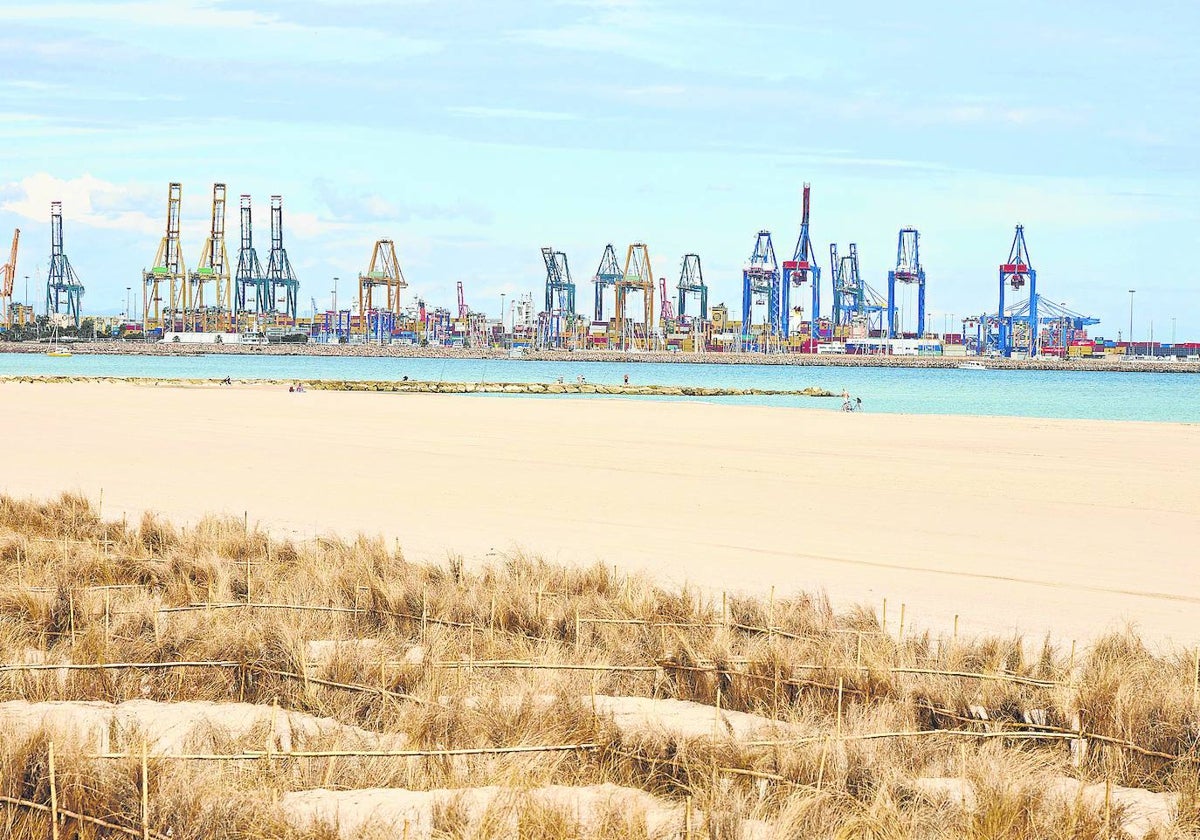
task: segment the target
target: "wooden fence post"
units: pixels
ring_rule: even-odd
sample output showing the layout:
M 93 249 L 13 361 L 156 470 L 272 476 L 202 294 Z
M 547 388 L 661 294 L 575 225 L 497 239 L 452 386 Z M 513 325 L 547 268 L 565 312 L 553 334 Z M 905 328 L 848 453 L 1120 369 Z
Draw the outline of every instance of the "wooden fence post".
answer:
M 48 767 L 50 791 L 51 809 L 51 836 L 52 840 L 58 840 L 59 835 L 58 830 L 57 787 L 55 771 L 54 750 L 54 744 L 51 740 L 48 745 Z
M 146 739 L 143 738 L 141 760 L 141 816 L 142 834 L 143 840 L 149 840 L 148 803 L 148 745 Z

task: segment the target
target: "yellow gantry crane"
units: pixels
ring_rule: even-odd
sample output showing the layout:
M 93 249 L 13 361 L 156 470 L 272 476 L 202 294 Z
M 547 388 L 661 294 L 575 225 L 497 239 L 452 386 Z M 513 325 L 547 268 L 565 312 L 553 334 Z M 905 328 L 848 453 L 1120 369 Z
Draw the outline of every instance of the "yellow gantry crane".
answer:
M 636 348 L 637 344 L 636 337 L 633 333 L 633 324 L 628 322 L 626 316 L 627 295 L 631 292 L 641 292 L 643 296 L 644 310 L 644 324 L 646 348 L 649 349 L 653 327 L 654 301 L 654 281 L 647 244 L 642 243 L 633 243 L 628 248 L 623 276 L 615 282 L 616 292 L 616 326 L 620 349 Z
M 180 239 L 181 184 L 173 181 L 169 186 L 167 223 L 164 236 L 160 243 L 152 269 L 143 272 L 143 311 L 146 330 L 162 327 L 171 331 L 182 330 L 186 317 L 186 308 L 188 292 L 187 273 L 182 254 Z M 161 296 L 160 285 L 165 280 L 169 285 L 168 309 L 164 312 L 161 307 Z
M 184 306 L 188 320 L 193 328 L 198 328 L 205 332 L 215 329 L 219 331 L 227 331 L 232 328 L 232 282 L 225 240 L 226 184 L 214 183 L 210 234 L 204 244 L 202 254 L 195 270 L 189 274 Z M 212 286 L 211 303 L 205 291 L 208 286 Z
M 368 270 L 358 275 L 359 314 L 360 322 L 358 331 L 364 334 L 368 332 L 369 315 L 375 307 L 373 300 L 373 294 L 376 287 L 384 287 L 386 291 L 386 310 L 398 317 L 400 313 L 400 291 L 408 286 L 402 272 L 393 240 L 382 239 L 375 242 Z
M 12 299 L 18 252 L 20 232 L 19 228 L 14 230 L 9 261 L 0 268 L 0 307 L 2 311 L 0 315 L 6 330 L 10 329 L 12 324 L 11 318 L 12 314 Z

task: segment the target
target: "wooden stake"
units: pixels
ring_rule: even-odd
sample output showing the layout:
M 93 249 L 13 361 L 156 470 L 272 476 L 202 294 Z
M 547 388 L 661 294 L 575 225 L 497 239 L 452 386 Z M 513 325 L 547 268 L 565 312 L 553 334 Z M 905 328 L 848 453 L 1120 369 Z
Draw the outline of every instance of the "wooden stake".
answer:
M 97 518 L 102 518 L 103 497 L 104 491 L 102 486 L 99 491 L 99 496 L 97 508 Z
M 581 648 L 581 622 L 579 609 L 576 605 L 575 612 L 575 651 L 577 658 Z
M 823 777 L 825 769 L 828 749 L 829 747 L 829 740 L 827 737 L 823 743 L 820 756 L 817 781 L 816 786 L 817 790 L 820 791 L 823 783 Z
M 1106 778 L 1105 783 L 1104 816 L 1104 821 L 1106 830 L 1111 824 L 1111 779 Z
M 51 834 L 52 840 L 57 840 L 59 835 L 58 830 L 58 817 L 57 788 L 55 772 L 54 747 L 53 740 L 48 743 L 48 766 L 51 804 Z
M 1200 648 L 1197 648 L 1195 655 L 1193 666 L 1193 686 L 1192 693 L 1193 705 L 1200 697 Z
M 957 613 L 954 617 L 953 628 L 953 634 L 952 638 L 954 646 L 958 645 L 957 644 L 958 632 L 959 620 L 959 616 Z
M 838 687 L 837 723 L 836 728 L 837 736 L 840 740 L 842 733 L 843 705 L 844 679 L 839 675 Z
M 770 592 L 768 615 L 768 638 L 769 644 L 773 639 L 773 633 L 775 621 L 774 607 L 775 595 L 775 587 L 772 585 Z
M 686 798 L 685 809 L 685 836 L 686 840 L 691 840 L 692 836 L 692 815 L 693 799 L 691 795 Z
M 861 673 L 862 665 L 861 666 L 862 654 L 862 634 L 860 630 L 857 634 L 855 672 L 857 674 Z
M 882 609 L 882 616 L 881 623 L 883 632 L 886 634 L 887 628 L 887 599 L 886 596 L 883 600 Z
M 905 621 L 906 603 L 901 603 L 900 613 L 898 635 L 897 640 L 902 642 L 905 628 Z
M 143 840 L 148 840 L 149 836 L 148 807 L 148 746 L 147 741 L 143 739 L 141 759 L 141 819 Z

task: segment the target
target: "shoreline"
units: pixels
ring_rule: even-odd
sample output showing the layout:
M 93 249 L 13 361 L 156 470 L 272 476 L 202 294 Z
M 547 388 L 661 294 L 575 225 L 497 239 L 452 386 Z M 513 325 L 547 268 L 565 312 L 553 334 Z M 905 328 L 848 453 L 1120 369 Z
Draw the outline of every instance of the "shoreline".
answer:
M 483 359 L 508 361 L 644 363 L 807 366 L 818 367 L 866 367 L 912 369 L 955 369 L 964 362 L 983 362 L 989 369 L 1004 370 L 1200 374 L 1200 361 L 1158 361 L 1123 359 L 1084 359 L 1072 360 L 1044 357 L 1032 360 L 971 356 L 958 357 L 733 353 L 707 353 L 699 354 L 581 350 L 548 350 L 528 351 L 518 358 L 511 358 L 505 349 L 470 349 L 400 345 L 328 344 L 227 345 L 223 344 L 170 344 L 111 341 L 65 342 L 78 355 L 111 355 L 177 357 L 204 355 L 293 356 L 373 358 Z M 46 352 L 46 342 L 0 342 L 0 353 L 39 354 Z

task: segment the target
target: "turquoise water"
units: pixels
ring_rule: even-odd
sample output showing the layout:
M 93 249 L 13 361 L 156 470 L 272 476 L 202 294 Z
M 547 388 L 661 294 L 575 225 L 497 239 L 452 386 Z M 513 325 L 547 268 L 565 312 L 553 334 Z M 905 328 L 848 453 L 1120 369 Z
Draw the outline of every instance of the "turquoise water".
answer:
M 570 382 L 581 374 L 591 383 L 618 384 L 627 372 L 633 384 L 690 385 L 739 388 L 792 389 L 814 386 L 840 393 L 844 389 L 861 398 L 867 411 L 893 413 L 995 415 L 1122 420 L 1200 422 L 1200 375 L 1063 371 L 980 371 L 854 367 L 586 362 L 544 362 L 509 360 L 366 358 L 346 357 L 210 355 L 179 357 L 84 355 L 53 359 L 40 354 L 0 354 L 0 375 L 140 376 L 174 378 L 236 378 L 379 380 L 409 379 L 464 382 L 552 382 L 559 376 Z M 839 410 L 840 400 L 769 397 L 707 399 L 711 402 L 797 406 L 814 410 Z

